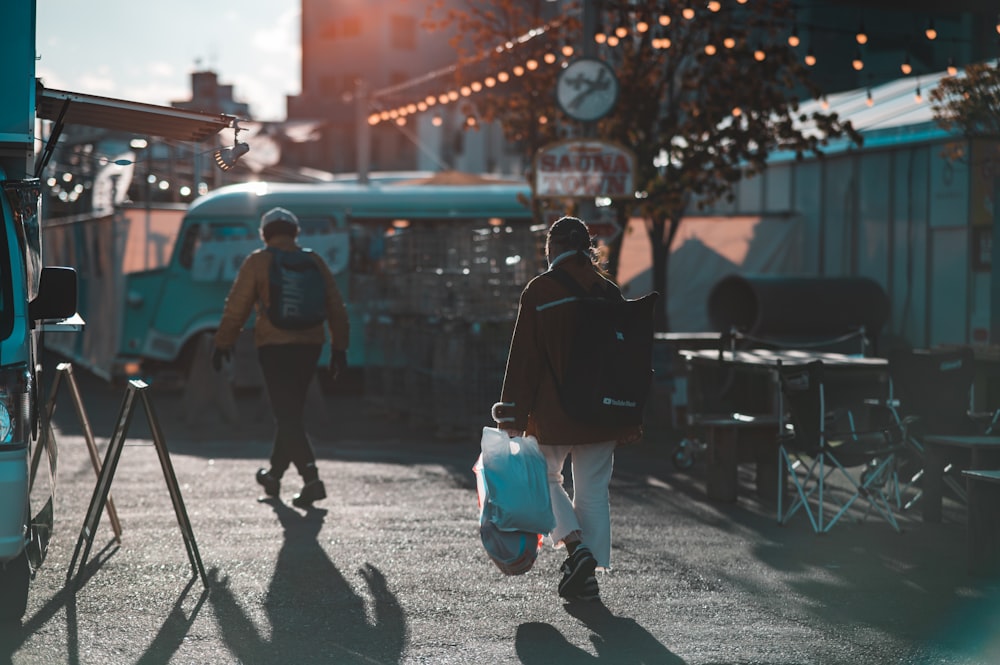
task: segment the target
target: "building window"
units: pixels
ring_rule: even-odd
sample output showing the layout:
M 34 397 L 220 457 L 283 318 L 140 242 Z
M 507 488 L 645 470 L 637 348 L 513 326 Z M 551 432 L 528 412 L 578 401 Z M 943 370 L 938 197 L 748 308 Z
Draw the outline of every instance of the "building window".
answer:
M 391 17 L 390 30 L 390 43 L 393 48 L 400 50 L 416 50 L 416 19 L 412 16 L 394 15 Z

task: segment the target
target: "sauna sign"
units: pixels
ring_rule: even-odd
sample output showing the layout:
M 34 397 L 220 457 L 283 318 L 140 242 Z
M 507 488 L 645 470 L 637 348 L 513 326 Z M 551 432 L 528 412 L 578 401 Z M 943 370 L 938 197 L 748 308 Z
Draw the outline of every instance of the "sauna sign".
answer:
M 635 192 L 635 158 L 631 151 L 615 143 L 598 140 L 572 140 L 552 144 L 539 150 L 535 159 L 535 195 L 539 197 L 601 197 L 616 198 L 633 197 Z

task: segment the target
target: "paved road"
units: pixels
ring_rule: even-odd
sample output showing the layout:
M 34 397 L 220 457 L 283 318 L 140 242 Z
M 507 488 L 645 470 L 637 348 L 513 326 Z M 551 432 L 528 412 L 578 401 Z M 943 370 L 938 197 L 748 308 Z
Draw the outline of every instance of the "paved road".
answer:
M 749 477 L 735 506 L 707 501 L 700 467 L 681 473 L 670 467 L 662 438 L 619 452 L 613 489 L 614 572 L 601 578 L 602 603 L 566 606 L 555 593 L 561 554 L 546 548 L 529 574 L 506 578 L 486 558 L 477 539 L 474 480 L 470 468 L 478 452 L 478 432 L 461 441 L 436 441 L 351 395 L 325 395 L 326 415 L 312 407 L 310 423 L 330 497 L 316 510 L 304 512 L 290 506 L 295 478 L 282 487 L 283 502 L 258 502 L 252 475 L 268 454 L 270 430 L 259 395 L 240 395 L 237 425 L 209 417 L 193 425 L 181 395 L 149 391 L 163 428 L 200 553 L 211 582 L 208 589 L 193 575 L 143 414 L 137 412 L 111 490 L 124 530 L 120 545 L 103 515 L 89 560 L 77 585 L 65 582 L 95 481 L 77 417 L 63 392 L 55 418 L 60 451 L 55 531 L 47 561 L 34 582 L 24 625 L 6 628 L 0 638 L 0 664 L 234 663 L 259 664 L 449 663 L 607 664 L 1000 663 L 1000 587 L 966 575 L 964 512 L 947 504 L 944 523 L 930 526 L 906 516 L 902 535 L 880 522 L 846 523 L 817 538 L 801 519 L 781 528 L 774 523 L 772 506 L 754 498 Z M 92 427 L 103 447 L 109 436 L 124 392 L 78 374 Z

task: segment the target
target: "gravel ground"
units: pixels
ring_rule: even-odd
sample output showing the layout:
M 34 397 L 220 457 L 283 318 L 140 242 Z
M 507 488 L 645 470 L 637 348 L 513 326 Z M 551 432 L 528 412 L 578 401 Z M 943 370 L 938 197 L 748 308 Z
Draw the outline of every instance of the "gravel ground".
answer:
M 137 411 L 110 490 L 124 530 L 120 545 L 103 514 L 89 559 L 78 578 L 66 582 L 95 481 L 78 418 L 65 394 L 59 399 L 55 422 L 59 451 L 56 527 L 47 560 L 35 578 L 23 624 L 4 628 L 0 637 L 0 664 L 231 663 L 457 663 L 762 664 L 847 663 L 992 664 L 1000 662 L 1000 585 L 966 574 L 965 510 L 948 501 L 942 524 L 924 524 L 916 514 L 902 516 L 903 534 L 876 519 L 844 522 L 822 537 L 813 534 L 804 518 L 776 526 L 772 505 L 753 496 L 752 468 L 741 469 L 741 497 L 736 504 L 715 504 L 705 497 L 702 467 L 679 473 L 669 464 L 669 436 L 654 432 L 644 444 L 619 451 L 612 491 L 614 572 L 600 576 L 602 602 L 565 605 L 555 593 L 562 553 L 546 547 L 531 572 L 506 578 L 489 562 L 478 541 L 473 463 L 478 452 L 478 431 L 461 440 L 438 441 L 353 395 L 328 394 L 310 408 L 310 424 L 329 498 L 308 512 L 290 506 L 299 479 L 286 475 L 281 501 L 259 501 L 252 475 L 268 456 L 270 429 L 259 395 L 240 395 L 236 425 L 209 417 L 191 424 L 181 395 L 150 390 L 209 582 L 208 589 L 192 570 L 143 413 Z M 89 419 L 103 451 L 125 392 L 78 374 Z

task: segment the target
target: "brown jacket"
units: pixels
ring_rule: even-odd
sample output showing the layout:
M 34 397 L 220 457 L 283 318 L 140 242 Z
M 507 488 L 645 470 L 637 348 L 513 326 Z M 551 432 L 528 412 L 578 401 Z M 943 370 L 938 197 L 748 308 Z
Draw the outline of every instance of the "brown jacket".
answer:
M 501 403 L 513 405 L 502 407 L 501 415 L 514 418 L 513 423 L 501 423 L 504 428 L 511 427 L 536 437 L 540 445 L 573 445 L 613 441 L 622 443 L 638 439 L 641 434 L 641 426 L 609 427 L 586 424 L 573 420 L 563 409 L 560 403 L 554 375 L 562 376 L 569 350 L 567 340 L 571 339 L 573 318 L 572 295 L 563 286 L 551 278 L 539 276 L 531 280 L 522 291 L 517 318 L 509 353 L 501 396 Z M 574 255 L 557 263 L 553 270 L 565 270 L 587 290 L 599 281 L 606 281 L 589 259 L 582 255 Z
M 300 330 L 279 329 L 271 323 L 267 314 L 269 303 L 269 271 L 272 255 L 263 248 L 252 252 L 244 261 L 226 299 L 224 310 L 215 338 L 215 347 L 222 349 L 231 349 L 235 344 L 240 331 L 253 310 L 256 314 L 254 340 L 257 347 L 268 345 L 287 344 L 323 344 L 326 339 L 323 324 Z M 332 273 L 321 256 L 312 255 L 320 265 L 326 284 L 326 301 L 327 317 L 333 349 L 346 350 L 349 343 L 349 322 L 343 299 Z M 299 247 L 293 237 L 278 234 L 267 241 L 267 246 L 288 251 Z

